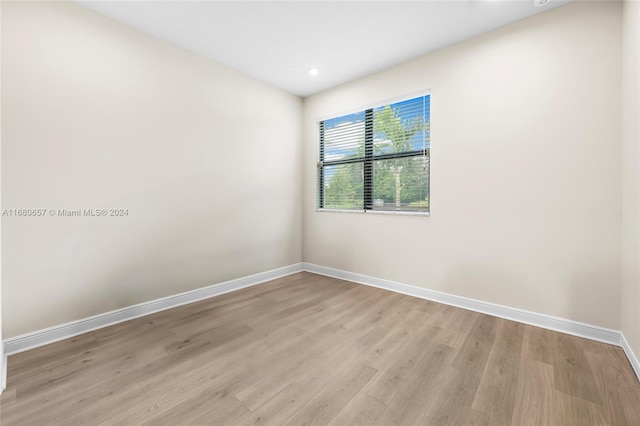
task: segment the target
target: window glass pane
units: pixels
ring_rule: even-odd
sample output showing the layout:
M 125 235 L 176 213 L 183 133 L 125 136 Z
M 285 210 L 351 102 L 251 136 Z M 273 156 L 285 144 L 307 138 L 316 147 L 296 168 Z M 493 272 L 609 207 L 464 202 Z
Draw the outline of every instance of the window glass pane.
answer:
M 417 156 L 394 159 L 374 161 L 373 172 L 373 210 L 391 211 L 395 210 L 425 212 L 429 212 L 429 157 Z
M 333 209 L 346 209 L 363 210 L 363 192 L 364 188 L 363 179 L 363 163 L 352 163 L 347 164 L 328 166 L 323 167 L 324 181 L 324 208 Z
M 359 113 L 353 114 L 324 121 L 324 157 L 323 161 L 334 161 L 346 158 L 363 157 L 364 153 L 365 111 Z
M 381 155 L 421 150 L 429 148 L 429 109 L 430 95 L 380 107 L 374 109 L 374 155 Z

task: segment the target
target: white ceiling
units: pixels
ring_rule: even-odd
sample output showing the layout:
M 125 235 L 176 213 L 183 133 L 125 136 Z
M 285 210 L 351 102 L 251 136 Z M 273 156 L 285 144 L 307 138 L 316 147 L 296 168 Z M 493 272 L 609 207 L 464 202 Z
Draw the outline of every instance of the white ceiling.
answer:
M 533 0 L 509 1 L 467 0 L 455 1 L 179 1 L 78 1 L 82 5 L 151 34 L 300 96 L 306 96 L 381 70 L 440 48 L 568 3 L 563 0 L 553 1 L 542 7 L 533 6 Z M 307 72 L 312 66 L 320 71 L 316 77 Z

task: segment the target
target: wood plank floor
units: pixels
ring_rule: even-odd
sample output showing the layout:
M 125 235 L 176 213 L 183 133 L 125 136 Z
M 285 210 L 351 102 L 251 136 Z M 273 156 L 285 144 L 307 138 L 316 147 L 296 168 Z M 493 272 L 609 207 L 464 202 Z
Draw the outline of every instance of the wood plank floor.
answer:
M 364 425 L 640 425 L 640 385 L 620 348 L 386 291 L 307 273 L 300 273 L 251 288 L 133 320 L 9 357 L 8 386 L 0 401 L 1 425 Z

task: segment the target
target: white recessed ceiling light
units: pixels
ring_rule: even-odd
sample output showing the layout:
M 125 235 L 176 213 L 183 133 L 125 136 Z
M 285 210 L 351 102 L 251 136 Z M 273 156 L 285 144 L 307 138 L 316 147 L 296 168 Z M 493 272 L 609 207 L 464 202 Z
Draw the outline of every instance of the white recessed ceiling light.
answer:
M 308 72 L 311 76 L 315 76 L 318 75 L 319 72 L 317 68 L 310 68 L 309 67 Z

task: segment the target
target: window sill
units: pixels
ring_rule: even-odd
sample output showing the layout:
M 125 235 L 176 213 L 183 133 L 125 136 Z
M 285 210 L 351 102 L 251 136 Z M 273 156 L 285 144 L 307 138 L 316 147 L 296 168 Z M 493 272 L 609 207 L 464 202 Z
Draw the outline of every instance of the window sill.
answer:
M 316 209 L 316 212 L 342 213 L 370 214 L 379 215 L 387 215 L 410 216 L 418 216 L 429 217 L 431 212 L 420 212 L 398 211 L 390 211 L 368 210 L 359 210 L 337 209 Z

